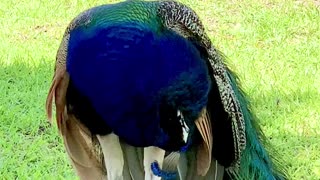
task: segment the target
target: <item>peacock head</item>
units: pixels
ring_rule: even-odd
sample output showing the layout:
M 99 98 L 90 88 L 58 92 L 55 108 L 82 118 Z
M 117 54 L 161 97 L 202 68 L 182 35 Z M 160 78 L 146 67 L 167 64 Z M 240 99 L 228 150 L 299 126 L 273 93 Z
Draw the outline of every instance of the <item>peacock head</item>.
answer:
M 170 149 L 175 151 L 180 149 L 188 144 L 192 141 L 194 133 L 196 129 L 195 122 L 198 118 L 203 108 L 207 105 L 209 89 L 210 89 L 210 82 L 206 73 L 200 73 L 196 69 L 191 68 L 191 70 L 187 72 L 181 73 L 176 80 L 171 83 L 171 85 L 161 90 L 160 93 L 159 110 L 160 126 L 169 137 L 167 143 L 166 141 L 166 146 Z

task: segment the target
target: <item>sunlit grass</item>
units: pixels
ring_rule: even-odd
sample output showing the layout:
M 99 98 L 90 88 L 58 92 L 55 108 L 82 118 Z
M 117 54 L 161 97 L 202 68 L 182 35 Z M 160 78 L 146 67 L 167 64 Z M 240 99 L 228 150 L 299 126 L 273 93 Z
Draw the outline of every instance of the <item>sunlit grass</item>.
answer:
M 186 4 L 190 5 L 199 15 L 203 21 L 213 42 L 228 57 L 227 62 L 239 75 L 244 89 L 250 97 L 255 111 L 260 120 L 265 133 L 286 163 L 289 175 L 294 179 L 320 179 L 320 173 L 320 62 L 320 10 L 316 6 L 318 1 L 248 0 L 243 1 L 207 0 L 183 0 Z M 39 0 L 23 1 L 13 1 L 5 0 L 0 2 L 0 123 L 0 177 L 6 179 L 76 179 L 69 163 L 56 129 L 49 126 L 44 113 L 44 103 L 52 76 L 56 52 L 63 33 L 68 23 L 80 12 L 96 5 L 115 1 L 102 0 L 98 1 L 43 1 Z

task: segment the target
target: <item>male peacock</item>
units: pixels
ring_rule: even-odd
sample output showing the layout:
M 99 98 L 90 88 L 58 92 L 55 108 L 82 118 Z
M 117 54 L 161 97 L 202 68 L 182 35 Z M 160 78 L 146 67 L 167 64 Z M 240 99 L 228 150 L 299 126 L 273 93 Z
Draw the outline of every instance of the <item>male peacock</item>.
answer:
M 122 179 L 147 180 L 165 178 L 200 180 L 225 179 L 285 179 L 285 175 L 276 168 L 262 144 L 263 134 L 255 123 L 246 98 L 237 83 L 237 78 L 224 64 L 222 56 L 211 43 L 197 15 L 189 7 L 174 1 L 156 1 L 148 2 L 137 0 L 132 0 L 115 4 L 98 6 L 82 13 L 71 22 L 65 33 L 57 55 L 54 78 L 47 99 L 46 108 L 49 119 L 51 119 L 53 99 L 55 99 L 57 124 L 64 139 L 64 143 L 69 156 L 81 179 L 99 179 L 106 178 L 113 180 Z M 161 168 L 172 171 L 178 171 L 178 176 L 162 171 Z

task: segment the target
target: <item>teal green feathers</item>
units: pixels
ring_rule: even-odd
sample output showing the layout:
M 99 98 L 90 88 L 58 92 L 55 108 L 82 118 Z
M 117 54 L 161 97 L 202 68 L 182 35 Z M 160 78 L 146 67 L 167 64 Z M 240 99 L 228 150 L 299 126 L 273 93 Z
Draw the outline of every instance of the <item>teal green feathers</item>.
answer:
M 153 2 L 149 2 L 147 3 L 143 1 L 136 0 L 132 1 L 127 1 L 115 4 L 109 5 L 102 5 L 88 10 L 84 12 L 74 19 L 74 20 L 71 24 L 71 30 L 74 26 L 82 28 L 86 28 L 89 30 L 86 32 L 95 32 L 90 30 L 90 28 L 97 28 L 101 27 L 105 28 L 107 26 L 111 25 L 116 26 L 119 24 L 127 22 L 136 23 L 142 23 L 146 26 L 150 27 L 155 31 L 159 31 L 161 28 L 159 17 L 157 15 L 157 3 Z
M 286 175 L 283 171 L 282 166 L 279 165 L 276 159 L 272 160 L 270 155 L 267 151 L 264 146 L 268 144 L 265 137 L 258 124 L 255 116 L 251 110 L 249 101 L 244 92 L 242 91 L 236 76 L 231 70 L 228 70 L 228 75 L 230 79 L 236 96 L 241 106 L 241 108 L 244 118 L 244 122 L 246 130 L 246 147 L 242 153 L 240 163 L 240 168 L 236 171 L 229 171 L 232 178 L 239 179 L 271 179 L 275 179 L 279 180 L 282 179 L 286 179 Z M 272 148 L 268 149 L 271 150 Z

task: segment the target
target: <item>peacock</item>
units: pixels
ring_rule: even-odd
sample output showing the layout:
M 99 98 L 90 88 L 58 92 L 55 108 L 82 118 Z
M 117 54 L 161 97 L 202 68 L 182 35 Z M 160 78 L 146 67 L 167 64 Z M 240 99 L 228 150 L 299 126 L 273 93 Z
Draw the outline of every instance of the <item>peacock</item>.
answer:
M 287 179 L 286 175 L 276 158 L 271 158 L 265 146 L 267 142 L 255 119 L 256 119 L 250 108 L 249 100 L 241 89 L 237 76 L 227 67 L 223 54 L 214 47 L 207 35 L 203 25 L 196 13 L 186 5 L 172 0 L 156 1 L 129 0 L 122 2 L 97 6 L 85 11 L 72 20 L 65 32 L 57 54 L 53 80 L 46 101 L 46 112 L 51 122 L 53 104 L 55 105 L 57 125 L 71 162 L 80 179 L 139 180 L 179 179 L 184 180 L 239 179 Z

